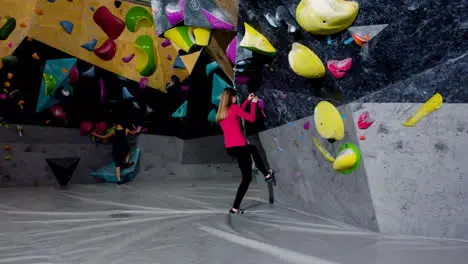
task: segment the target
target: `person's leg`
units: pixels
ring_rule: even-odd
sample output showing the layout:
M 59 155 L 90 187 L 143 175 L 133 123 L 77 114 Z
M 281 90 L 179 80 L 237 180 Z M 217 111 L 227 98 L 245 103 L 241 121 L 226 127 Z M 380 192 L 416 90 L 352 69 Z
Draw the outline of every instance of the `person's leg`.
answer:
M 248 149 L 248 150 L 250 154 L 251 154 L 256 166 L 261 173 L 265 176 L 265 180 L 270 180 L 273 176 L 273 172 L 270 168 L 270 170 L 267 170 L 262 159 L 261 158 L 259 153 L 257 149 L 254 145 L 250 145 L 250 144 L 245 147 Z
M 120 153 L 116 152 L 112 153 L 112 154 L 116 168 L 116 173 L 117 183 L 120 184 L 121 182 L 121 169 L 123 165 L 124 158 Z
M 247 191 L 249 186 L 252 179 L 252 160 L 249 153 L 247 148 L 243 147 L 237 147 L 229 152 L 230 154 L 236 158 L 238 162 L 242 175 L 242 180 L 239 186 L 233 206 L 232 211 L 237 212 L 244 197 Z
M 122 167 L 118 166 L 117 165 L 116 170 L 117 183 L 119 183 L 122 181 L 120 180 L 121 174 L 121 168 Z

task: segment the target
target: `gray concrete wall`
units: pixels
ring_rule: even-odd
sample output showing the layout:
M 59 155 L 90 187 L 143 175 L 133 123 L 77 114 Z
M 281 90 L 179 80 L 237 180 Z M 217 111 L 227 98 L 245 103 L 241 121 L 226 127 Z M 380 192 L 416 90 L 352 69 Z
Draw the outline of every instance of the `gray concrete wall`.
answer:
M 277 171 L 277 180 L 278 184 L 275 190 L 275 197 L 278 202 L 326 217 L 360 227 L 375 231 L 379 230 L 370 193 L 366 172 L 363 165 L 351 175 L 342 175 L 337 173 L 332 169 L 332 165 L 326 161 L 316 149 L 313 143 L 313 136 L 320 138 L 315 130 L 313 116 L 293 122 L 293 126 L 285 125 L 260 133 L 260 138 L 271 167 Z M 357 136 L 351 118 L 345 119 L 346 135 L 342 142 L 331 144 L 326 141 L 322 141 L 322 145 L 335 154 L 340 145 L 344 142 L 358 143 Z M 312 123 L 310 130 L 304 130 L 303 125 L 307 119 Z M 344 107 L 342 113 L 352 116 L 350 107 Z M 282 153 L 279 148 L 283 149 Z
M 359 131 L 359 135 L 365 135 L 366 140 L 360 142 L 365 167 L 380 229 L 383 232 L 442 237 L 463 238 L 468 239 L 468 164 L 466 156 L 468 145 L 468 104 L 445 104 L 438 110 L 420 121 L 416 126 L 409 128 L 401 124 L 422 104 L 400 104 L 392 103 L 384 104 L 366 103 L 351 105 L 354 110 L 353 116 L 356 121 L 360 113 L 367 110 L 376 121 L 369 129 Z

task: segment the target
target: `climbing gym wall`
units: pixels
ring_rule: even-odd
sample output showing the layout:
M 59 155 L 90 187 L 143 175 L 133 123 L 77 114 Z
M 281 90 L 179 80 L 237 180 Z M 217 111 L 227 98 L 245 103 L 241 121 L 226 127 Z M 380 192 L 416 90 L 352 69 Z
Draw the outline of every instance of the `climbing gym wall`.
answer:
M 223 54 L 234 34 L 237 18 L 236 10 L 224 11 L 214 2 L 201 3 L 201 8 L 206 11 L 203 19 L 190 20 L 190 14 L 185 15 L 183 8 L 176 10 L 176 21 L 170 16 L 173 5 L 180 7 L 185 2 L 169 3 L 147 2 L 143 5 L 121 1 L 52 1 L 28 1 L 29 12 L 17 13 L 18 1 L 7 1 L 4 18 L 11 24 L 11 17 L 19 25 L 7 26 L 12 31 L 1 41 L 2 81 L 5 85 L 0 104 L 3 119 L 9 122 L 55 126 L 78 127 L 84 122 L 96 123 L 119 118 L 128 119 L 133 125 L 137 123 L 148 128 L 147 132 L 185 137 L 209 135 L 219 133 L 219 127 L 210 121 L 210 112 L 216 105 L 212 105 L 212 89 L 206 89 L 214 84 L 209 74 L 190 76 L 192 72 L 205 72 L 206 65 L 214 62 L 220 70 L 216 75 L 224 80 L 223 85 L 232 81 L 232 65 Z M 201 125 L 206 128 L 198 130 L 186 130 L 187 125 Z M 160 25 L 171 24 L 159 33 Z M 217 87 L 215 92 L 223 88 Z

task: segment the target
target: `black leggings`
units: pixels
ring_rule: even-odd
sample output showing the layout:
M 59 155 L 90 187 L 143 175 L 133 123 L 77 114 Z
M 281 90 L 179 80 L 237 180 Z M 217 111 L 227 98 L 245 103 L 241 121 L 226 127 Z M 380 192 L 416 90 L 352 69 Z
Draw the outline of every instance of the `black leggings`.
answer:
M 252 156 L 258 170 L 265 176 L 269 174 L 258 152 L 257 148 L 253 145 L 246 145 L 244 146 L 227 148 L 226 150 L 228 154 L 236 159 L 239 165 L 242 175 L 242 180 L 239 186 L 234 203 L 233 208 L 238 209 L 241 203 L 243 198 L 247 191 L 250 183 L 252 179 Z

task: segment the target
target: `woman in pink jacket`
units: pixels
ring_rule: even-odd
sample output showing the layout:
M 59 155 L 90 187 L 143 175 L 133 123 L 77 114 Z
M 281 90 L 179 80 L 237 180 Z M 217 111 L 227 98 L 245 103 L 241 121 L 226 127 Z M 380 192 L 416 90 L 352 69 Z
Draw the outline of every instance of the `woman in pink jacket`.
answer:
M 253 145 L 248 144 L 241 128 L 241 118 L 249 122 L 254 122 L 256 114 L 256 106 L 259 98 L 251 93 L 241 107 L 236 104 L 236 93 L 234 89 L 230 88 L 225 88 L 221 96 L 219 108 L 216 117 L 216 121 L 219 122 L 224 134 L 224 140 L 227 153 L 236 159 L 239 165 L 242 175 L 242 180 L 239 186 L 233 206 L 229 212 L 232 214 L 242 214 L 243 210 L 239 209 L 240 205 L 252 179 L 252 157 L 259 171 L 265 175 L 265 181 L 275 180 L 273 170 L 267 170 L 258 152 L 257 148 Z M 248 113 L 242 110 L 250 103 L 251 101 L 251 111 Z

